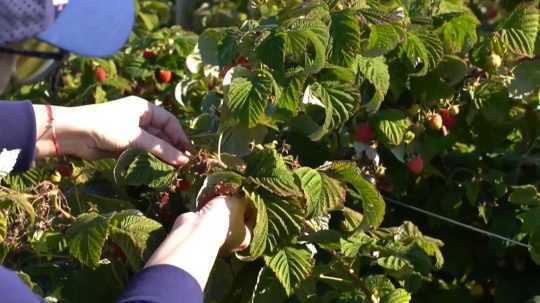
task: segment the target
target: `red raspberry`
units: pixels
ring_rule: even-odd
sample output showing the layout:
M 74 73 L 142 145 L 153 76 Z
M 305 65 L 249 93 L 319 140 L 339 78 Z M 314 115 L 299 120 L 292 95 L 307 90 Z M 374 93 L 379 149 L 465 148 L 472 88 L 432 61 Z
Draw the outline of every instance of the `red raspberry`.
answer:
M 143 55 L 144 58 L 148 60 L 148 59 L 152 59 L 152 58 L 156 57 L 156 53 L 154 51 L 148 50 L 144 50 Z
M 165 83 L 170 83 L 172 79 L 172 72 L 168 70 L 160 70 L 158 76 L 160 82 Z
M 168 205 L 170 198 L 170 196 L 168 192 L 165 192 L 161 194 L 160 199 L 160 207 L 162 208 Z
M 452 115 L 449 109 L 441 109 L 439 112 L 442 118 L 443 124 L 447 129 L 450 129 L 454 127 L 457 121 L 456 116 Z
M 176 186 L 179 191 L 184 192 L 190 189 L 192 185 L 190 181 L 183 179 L 178 179 L 176 183 Z
M 57 165 L 56 169 L 60 174 L 63 177 L 71 177 L 73 174 L 73 168 L 71 164 L 69 163 L 62 163 Z
M 409 160 L 407 164 L 410 171 L 414 174 L 418 175 L 422 173 L 424 169 L 424 161 L 422 157 L 423 156 L 417 156 L 410 159 Z
M 97 67 L 95 71 L 96 80 L 99 82 L 101 82 L 105 81 L 107 77 L 107 73 L 106 72 L 102 67 Z
M 355 137 L 357 141 L 367 144 L 374 139 L 374 133 L 372 129 L 368 123 L 364 123 L 362 124 L 356 128 L 355 133 Z
M 236 65 L 239 65 L 244 67 L 250 70 L 251 70 L 251 64 L 247 58 L 243 56 L 241 56 L 236 59 Z

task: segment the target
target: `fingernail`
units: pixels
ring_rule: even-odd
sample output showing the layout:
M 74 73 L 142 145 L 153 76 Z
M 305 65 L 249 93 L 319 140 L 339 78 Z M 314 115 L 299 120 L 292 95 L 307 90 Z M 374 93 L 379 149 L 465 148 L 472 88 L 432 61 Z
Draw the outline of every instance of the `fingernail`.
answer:
M 175 162 L 174 164 L 179 166 L 184 165 L 188 163 L 190 159 L 184 156 L 180 156 Z

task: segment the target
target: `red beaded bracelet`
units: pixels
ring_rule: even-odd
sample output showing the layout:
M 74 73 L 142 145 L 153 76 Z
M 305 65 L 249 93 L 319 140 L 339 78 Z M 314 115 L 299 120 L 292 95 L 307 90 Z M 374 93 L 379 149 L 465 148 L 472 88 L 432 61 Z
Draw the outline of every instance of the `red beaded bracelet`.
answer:
M 60 158 L 60 150 L 57 137 L 52 107 L 50 104 L 47 104 L 46 107 L 48 119 L 48 125 L 52 132 L 52 139 L 55 151 L 55 155 Z

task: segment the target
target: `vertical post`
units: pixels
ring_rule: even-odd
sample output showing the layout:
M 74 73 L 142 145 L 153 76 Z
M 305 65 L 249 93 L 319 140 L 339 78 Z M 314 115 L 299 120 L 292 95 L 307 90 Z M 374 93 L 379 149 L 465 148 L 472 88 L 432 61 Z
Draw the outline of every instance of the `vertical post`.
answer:
M 175 10 L 175 14 L 176 24 L 187 30 L 192 30 L 192 14 L 194 9 L 197 2 L 196 0 L 176 0 Z

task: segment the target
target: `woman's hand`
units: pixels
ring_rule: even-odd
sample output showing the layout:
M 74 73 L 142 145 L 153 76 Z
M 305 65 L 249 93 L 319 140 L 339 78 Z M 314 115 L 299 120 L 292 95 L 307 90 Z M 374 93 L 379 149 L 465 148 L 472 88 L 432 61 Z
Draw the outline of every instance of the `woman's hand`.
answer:
M 158 265 L 171 265 L 183 269 L 197 280 L 203 290 L 216 258 L 219 252 L 226 253 L 243 250 L 248 247 L 251 239 L 252 216 L 246 216 L 246 213 L 251 214 L 250 202 L 236 197 L 217 197 L 204 206 L 201 210 L 181 215 L 177 220 L 171 232 L 147 263 L 146 267 Z
M 187 220 L 193 219 L 201 221 L 204 220 L 214 222 L 213 226 L 215 229 L 214 234 L 221 245 L 221 252 L 225 254 L 245 250 L 249 245 L 252 237 L 251 232 L 255 219 L 255 215 L 250 203 L 247 199 L 241 199 L 237 197 L 217 197 L 210 201 L 202 208 L 198 212 L 185 214 L 179 217 L 175 224 L 175 228 L 181 226 Z
M 191 147 L 189 140 L 175 117 L 164 109 L 146 101 L 141 98 L 132 96 L 107 103 L 70 108 L 64 107 L 53 107 L 54 124 L 61 154 L 77 156 L 83 159 L 91 160 L 116 156 L 127 148 L 136 148 L 144 150 L 173 165 L 180 166 L 186 164 L 189 160 L 183 152 Z M 47 126 L 48 117 L 45 106 L 35 105 L 34 109 L 36 114 L 37 136 L 36 153 L 37 157 L 45 157 L 55 155 L 52 132 Z

